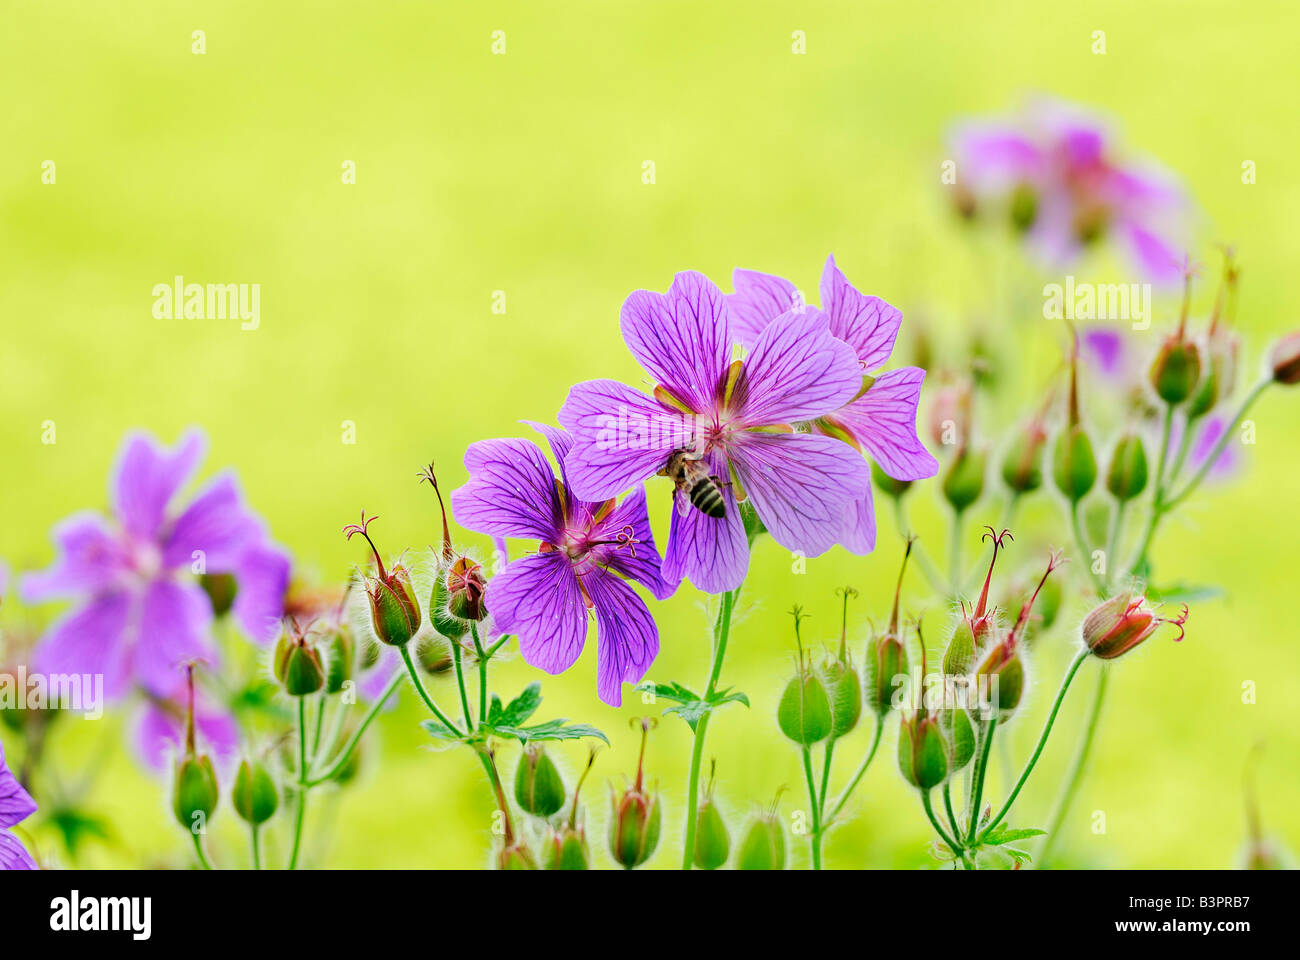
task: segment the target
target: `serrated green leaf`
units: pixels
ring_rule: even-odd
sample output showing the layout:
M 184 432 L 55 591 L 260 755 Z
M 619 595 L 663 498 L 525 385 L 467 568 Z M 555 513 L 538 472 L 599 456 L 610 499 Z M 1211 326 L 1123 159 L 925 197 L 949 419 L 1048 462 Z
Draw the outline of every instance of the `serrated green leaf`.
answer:
M 453 730 L 436 720 L 429 719 L 420 722 L 421 727 L 432 736 L 439 739 L 454 741 L 460 741 L 464 739 L 462 735 L 457 731 Z
M 493 694 L 486 723 L 491 726 L 504 726 L 515 727 L 521 725 L 535 713 L 542 701 L 540 682 L 534 682 L 503 708 L 499 697 Z
M 1030 862 L 1032 858 L 1028 852 L 1012 847 L 1004 847 L 1003 850 L 1008 854 L 1019 864 Z
M 1033 828 L 1009 829 L 1004 826 L 999 826 L 996 830 L 992 831 L 979 842 L 984 845 L 993 846 L 1037 836 L 1045 835 L 1046 831 Z
M 733 692 L 733 688 L 727 688 L 720 691 L 716 691 L 709 699 L 710 703 L 716 706 L 731 702 L 738 702 L 749 708 L 750 704 L 748 697 L 744 692 L 738 691 Z
M 498 737 L 517 739 L 522 745 L 534 741 L 553 741 L 572 740 L 588 737 L 598 738 L 608 744 L 608 739 L 604 733 L 591 725 L 578 723 L 566 725 L 568 720 L 562 718 L 527 727 L 509 725 L 487 724 L 487 732 Z
M 658 682 L 646 682 L 635 687 L 639 691 L 652 693 L 656 699 L 661 698 L 679 703 L 688 703 L 698 701 L 702 698 L 683 685 L 675 682 L 662 683 Z

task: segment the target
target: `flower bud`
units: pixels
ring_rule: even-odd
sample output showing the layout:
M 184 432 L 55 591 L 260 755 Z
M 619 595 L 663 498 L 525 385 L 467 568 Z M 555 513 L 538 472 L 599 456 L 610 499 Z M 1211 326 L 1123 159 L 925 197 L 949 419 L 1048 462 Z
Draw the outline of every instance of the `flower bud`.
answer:
M 346 623 L 338 623 L 324 642 L 326 675 L 325 680 L 325 690 L 328 695 L 340 692 L 353 677 L 356 663 L 355 644 L 351 629 Z
M 642 718 L 640 722 L 642 730 L 641 750 L 634 784 L 620 794 L 611 792 L 611 813 L 608 836 L 609 847 L 613 859 L 626 869 L 630 870 L 646 862 L 653 855 L 661 833 L 662 809 L 657 796 L 645 788 L 643 770 L 645 748 L 648 732 L 654 723 L 648 718 Z
M 566 799 L 566 790 L 559 770 L 540 744 L 534 744 L 525 749 L 521 755 L 515 778 L 515 798 L 521 809 L 536 816 L 544 818 L 549 817 L 561 809 Z
M 1270 352 L 1269 361 L 1274 381 L 1286 385 L 1293 385 L 1300 382 L 1300 330 L 1284 336 L 1274 344 Z
M 1019 232 L 1024 232 L 1030 229 L 1037 219 L 1038 205 L 1037 193 L 1031 184 L 1022 182 L 1015 187 L 1011 195 L 1010 204 L 1010 217 L 1013 227 Z
M 786 843 L 783 828 L 776 809 L 762 811 L 749 825 L 739 845 L 735 862 L 736 870 L 784 870 L 786 861 Z
M 1006 453 L 1001 468 L 1002 481 L 1013 492 L 1019 494 L 1029 493 L 1039 488 L 1042 482 L 1042 461 L 1047 435 L 1041 424 L 1036 419 L 1022 431 L 1017 433 Z
M 544 868 L 548 870 L 589 870 L 589 854 L 583 826 L 571 827 L 566 823 L 551 832 L 547 839 L 544 854 Z
M 504 871 L 519 870 L 536 870 L 537 866 L 534 856 L 525 843 L 520 840 L 512 840 L 504 844 L 497 854 L 497 868 Z
M 279 799 L 275 783 L 268 771 L 260 762 L 243 760 L 238 770 L 231 797 L 233 807 L 240 818 L 251 825 L 257 826 L 271 819 L 278 807 Z
M 850 586 L 837 591 L 843 595 L 841 640 L 838 654 L 827 661 L 822 667 L 822 678 L 828 693 L 832 719 L 831 739 L 839 739 L 854 730 L 860 718 L 862 706 L 862 684 L 847 649 L 847 606 L 850 598 L 857 596 L 857 591 Z
M 448 595 L 448 610 L 454 616 L 465 621 L 482 621 L 487 613 L 484 598 L 486 583 L 479 564 L 461 555 L 455 560 L 446 576 Z
M 1139 435 L 1129 432 L 1118 441 L 1114 450 L 1106 479 L 1107 488 L 1114 498 L 1122 503 L 1138 497 L 1146 487 L 1148 476 L 1148 464 L 1144 448 Z
M 1005 529 L 998 533 L 988 525 L 980 540 L 989 540 L 993 546 L 990 563 L 979 599 L 969 611 L 962 600 L 962 619 L 957 625 L 946 649 L 942 666 L 945 674 L 951 676 L 965 675 L 970 671 L 976 655 L 982 647 L 995 622 L 997 608 L 989 608 L 988 602 L 994 569 L 999 552 L 1008 540 L 1015 540 L 1010 531 Z
M 291 624 L 290 630 L 283 633 L 278 641 L 274 657 L 274 674 L 290 696 L 306 696 L 318 691 L 325 685 L 325 670 L 320 654 L 304 634 Z
M 445 673 L 453 667 L 452 654 L 445 639 L 439 638 L 429 638 L 427 642 L 420 643 L 416 651 L 416 659 L 420 666 L 427 674 L 434 675 Z
M 173 811 L 178 822 L 187 830 L 192 830 L 197 823 L 204 823 L 211 818 L 219 799 L 219 788 L 214 767 L 208 755 L 189 753 L 179 759 L 176 770 L 173 795 Z
M 957 624 L 945 650 L 942 662 L 943 674 L 950 676 L 961 676 L 968 673 L 973 665 L 977 647 L 970 621 L 964 618 Z
M 887 495 L 899 499 L 913 487 L 913 481 L 899 480 L 892 478 L 879 467 L 876 463 L 872 462 L 871 467 L 872 478 L 877 488 Z
M 778 724 L 784 735 L 796 743 L 807 746 L 829 737 L 832 727 L 832 720 L 830 700 L 820 677 L 805 665 L 799 633 L 800 611 L 797 606 L 793 611 L 798 649 L 798 660 L 796 676 L 789 681 L 778 705 Z
M 699 805 L 697 812 L 695 846 L 693 860 L 696 867 L 705 870 L 714 870 L 724 865 L 730 852 L 730 839 L 726 823 L 717 806 L 713 793 L 713 778 L 711 773 L 709 785 Z
M 1097 465 L 1090 439 L 1080 424 L 1075 424 L 1064 429 L 1057 437 L 1053 459 L 1053 479 L 1058 489 L 1072 502 L 1080 501 L 1091 489 L 1097 477 Z
M 975 749 L 975 729 L 967 711 L 960 707 L 939 711 L 940 726 L 949 751 L 949 765 L 951 773 L 955 773 L 965 767 L 973 757 Z
M 890 622 L 884 634 L 873 636 L 868 642 L 864 666 L 864 692 L 866 704 L 879 718 L 883 718 L 892 708 L 896 677 L 907 675 L 909 667 L 907 652 L 899 631 L 899 614 L 901 587 L 913 541 L 908 539 L 896 587 Z
M 929 428 L 932 441 L 937 447 L 946 448 L 954 447 L 962 451 L 968 444 L 971 430 L 973 398 L 970 382 L 963 381 L 942 385 L 932 397 L 929 415 Z
M 986 465 L 986 455 L 982 452 L 963 448 L 958 452 L 943 480 L 942 487 L 943 495 L 956 512 L 960 513 L 977 501 L 982 493 L 984 484 Z
M 948 775 L 948 751 L 937 718 L 922 708 L 910 717 L 902 716 L 899 729 L 898 758 L 900 770 L 907 781 L 922 790 L 928 790 L 942 783 Z
M 1160 617 L 1146 605 L 1145 597 L 1125 592 L 1109 598 L 1088 614 L 1082 626 L 1082 635 L 1084 642 L 1095 656 L 1107 660 L 1119 657 L 1142 643 L 1164 622 L 1178 627 L 1179 635 L 1175 640 L 1183 639 L 1188 608 L 1183 604 L 1180 615 L 1173 618 Z
M 416 602 L 409 573 L 400 563 L 394 565 L 391 571 L 386 570 L 378 551 L 367 532 L 368 525 L 377 517 L 367 519 L 363 510 L 361 523 L 346 526 L 343 531 L 348 539 L 357 534 L 362 535 L 372 548 L 378 575 L 365 577 L 365 587 L 370 607 L 372 624 L 376 636 L 386 644 L 400 646 L 406 644 L 418 630 L 422 621 L 420 609 Z
M 1157 355 L 1150 372 L 1151 382 L 1158 396 L 1170 405 L 1180 404 L 1191 396 L 1200 379 L 1201 365 L 1200 352 L 1194 341 L 1175 334 L 1166 340 Z
M 992 702 L 1003 716 L 1012 712 L 1019 705 L 1025 685 L 1025 671 L 1018 644 L 1007 639 L 991 648 L 975 672 L 981 683 L 987 681 L 990 694 L 994 697 Z

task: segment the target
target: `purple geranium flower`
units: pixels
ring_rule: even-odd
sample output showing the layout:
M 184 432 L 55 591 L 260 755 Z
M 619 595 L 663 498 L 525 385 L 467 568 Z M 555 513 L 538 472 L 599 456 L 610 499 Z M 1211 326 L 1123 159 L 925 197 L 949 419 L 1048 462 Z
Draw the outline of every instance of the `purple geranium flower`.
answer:
M 831 335 L 826 316 L 814 309 L 798 305 L 756 334 L 747 358 L 732 362 L 732 349 L 743 329 L 733 327 L 728 307 L 718 287 L 698 272 L 679 273 L 667 294 L 638 290 L 623 304 L 621 322 L 624 338 L 636 358 L 657 382 L 652 398 L 610 379 L 573 386 L 558 418 L 575 439 L 564 464 L 575 496 L 598 502 L 630 488 L 670 465 L 692 464 L 693 484 L 703 479 L 720 488 L 720 516 L 695 506 L 684 484 L 679 482 L 662 573 L 672 583 L 688 576 L 698 588 L 714 593 L 738 588 L 748 569 L 748 540 L 737 503 L 748 500 L 771 535 L 785 547 L 815 556 L 836 543 L 845 507 L 861 497 L 869 484 L 869 468 L 848 446 L 828 437 L 793 431 L 789 424 L 813 420 L 846 406 L 862 388 L 861 368 L 850 346 Z
M 1151 165 L 1140 167 L 1118 161 L 1107 125 L 1072 104 L 1040 97 L 1016 119 L 965 123 L 953 136 L 959 187 L 978 209 L 986 203 L 1014 202 L 1017 218 L 1032 248 L 1046 263 L 1066 265 L 1086 245 L 1108 234 L 1117 238 L 1150 281 L 1169 285 L 1182 281 L 1182 245 L 1190 205 L 1172 175 Z
M 572 490 L 565 465 L 573 439 L 562 430 L 534 424 L 547 438 L 560 468 L 559 482 L 538 445 L 523 439 L 488 440 L 471 444 L 464 457 L 470 480 L 451 494 L 453 512 L 461 526 L 490 535 L 539 540 L 538 551 L 511 561 L 487 583 L 486 603 L 498 631 L 517 636 L 526 662 L 555 675 L 571 667 L 582 651 L 587 631 L 587 610 L 594 610 L 599 636 L 597 671 L 599 698 L 614 706 L 621 705 L 622 684 L 641 680 L 659 649 L 658 630 L 644 602 L 625 581 L 636 580 L 660 600 L 672 594 L 676 586 L 661 575 L 661 563 L 648 522 L 644 490 L 638 487 L 620 503 L 581 501 Z
M 22 844 L 10 833 L 8 828 L 14 827 L 37 810 L 37 805 L 9 769 L 5 759 L 3 743 L 0 743 L 0 870 L 37 869 L 36 864 Z
M 916 429 L 917 408 L 925 371 L 916 367 L 905 367 L 866 377 L 857 395 L 838 409 L 831 410 L 808 424 L 814 433 L 842 440 L 865 452 L 892 478 L 911 481 L 935 476 L 939 464 L 920 442 Z M 858 361 L 860 375 L 873 373 L 889 359 L 901 324 L 902 312 L 878 297 L 863 295 L 848 282 L 831 255 L 827 260 L 820 283 L 821 306 L 827 316 L 831 334 L 851 347 Z M 794 284 L 782 278 L 738 268 L 732 276 L 736 292 L 727 298 L 743 342 L 750 345 L 775 321 L 785 322 L 789 305 L 797 301 Z M 840 543 L 853 553 L 866 554 L 874 550 L 876 530 L 871 486 L 847 506 Z
M 53 536 L 61 554 L 51 569 L 24 577 L 21 590 L 27 603 L 71 596 L 83 602 L 51 627 L 35 653 L 35 668 L 46 673 L 102 673 L 106 696 L 117 696 L 134 680 L 156 696 L 168 697 L 175 691 L 179 663 L 216 657 L 208 635 L 213 615 L 210 599 L 191 573 L 200 557 L 206 574 L 232 574 L 238 586 L 233 611 L 250 635 L 263 642 L 275 636 L 289 574 L 288 556 L 267 541 L 261 522 L 244 504 L 232 472 L 221 473 L 206 484 L 183 511 L 169 509 L 179 490 L 192 478 L 202 458 L 206 440 L 199 431 L 189 431 L 172 451 L 160 446 L 147 434 L 135 433 L 126 440 L 112 479 L 110 494 L 116 523 L 90 511 L 73 515 L 56 526 Z

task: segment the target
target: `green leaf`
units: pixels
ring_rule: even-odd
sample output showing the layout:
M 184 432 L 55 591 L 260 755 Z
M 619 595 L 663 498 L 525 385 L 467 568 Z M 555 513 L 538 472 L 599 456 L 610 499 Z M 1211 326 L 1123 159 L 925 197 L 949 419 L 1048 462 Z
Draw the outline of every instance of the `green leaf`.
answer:
M 534 682 L 509 704 L 503 708 L 499 697 L 493 693 L 487 719 L 488 726 L 519 726 L 535 713 L 542 701 L 540 682 Z
M 432 719 L 428 719 L 421 722 L 421 727 L 432 736 L 436 738 L 451 741 L 460 741 L 464 739 L 462 735 L 457 731 L 453 730 L 436 720 Z
M 743 703 L 746 708 L 750 708 L 750 702 L 746 693 L 739 691 L 733 691 L 733 688 L 727 688 L 723 690 L 717 691 L 709 698 L 709 702 L 716 706 L 720 706 L 726 703 L 733 702 Z
M 1034 828 L 1009 829 L 1004 823 L 980 839 L 980 844 L 988 846 L 994 846 L 1042 835 L 1045 835 L 1046 831 Z
M 1008 854 L 1015 860 L 1017 864 L 1023 864 L 1031 861 L 1032 857 L 1028 852 L 1012 847 L 1003 847 L 1004 852 Z
M 726 703 L 735 702 L 743 703 L 748 709 L 750 705 L 747 695 L 739 691 L 732 692 L 732 688 L 716 691 L 706 699 L 699 698 L 681 685 L 675 684 L 657 684 L 653 686 L 668 688 L 674 692 L 665 695 L 666 699 L 679 700 L 678 705 L 664 710 L 665 714 L 675 714 L 682 718 L 694 733 L 700 720 L 706 715 Z
M 656 699 L 665 699 L 684 704 L 700 701 L 701 697 L 681 684 L 674 682 L 665 683 L 651 682 L 646 682 L 635 687 L 639 691 L 652 693 Z
M 567 724 L 567 719 L 560 718 L 528 727 L 492 724 L 487 725 L 489 733 L 501 737 L 511 737 L 519 740 L 522 745 L 532 741 L 555 741 L 572 740 L 588 737 L 598 738 L 608 744 L 608 739 L 604 733 L 591 725 L 579 723 Z

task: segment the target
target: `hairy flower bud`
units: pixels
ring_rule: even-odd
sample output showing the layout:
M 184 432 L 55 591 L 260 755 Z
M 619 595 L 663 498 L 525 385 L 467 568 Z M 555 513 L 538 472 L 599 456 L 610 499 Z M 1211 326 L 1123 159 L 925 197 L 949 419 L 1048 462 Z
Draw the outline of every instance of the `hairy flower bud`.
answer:
M 1293 385 L 1300 382 L 1300 330 L 1283 337 L 1274 344 L 1270 351 L 1269 361 L 1274 381 L 1286 385 Z
M 355 646 L 351 628 L 345 623 L 338 623 L 331 631 L 323 645 L 325 655 L 324 659 L 326 668 L 325 689 L 327 694 L 339 693 L 353 677 L 356 663 Z
M 1041 487 L 1043 453 L 1046 443 L 1046 432 L 1036 419 L 1024 429 L 1016 434 L 1005 454 L 1001 469 L 1001 475 L 1004 483 L 1013 493 L 1022 494 L 1031 492 Z
M 1120 502 L 1126 502 L 1139 496 L 1145 488 L 1148 480 L 1148 464 L 1146 454 L 1140 438 L 1136 433 L 1129 433 L 1120 438 L 1115 447 L 1107 474 L 1106 485 L 1110 493 Z
M 1084 642 L 1095 656 L 1107 660 L 1119 657 L 1142 643 L 1164 622 L 1178 627 L 1179 633 L 1175 640 L 1183 639 L 1188 610 L 1184 604 L 1178 616 L 1171 618 L 1160 617 L 1146 605 L 1145 597 L 1125 592 L 1109 598 L 1088 614 L 1084 621 L 1081 632 Z
M 644 786 L 644 756 L 648 733 L 654 722 L 646 717 L 639 721 L 642 731 L 641 745 L 636 777 L 633 785 L 619 794 L 611 792 L 611 812 L 608 835 L 609 849 L 614 860 L 629 871 L 646 862 L 653 854 L 659 841 L 662 818 L 662 809 L 657 796 Z
M 504 871 L 521 870 L 537 870 L 537 864 L 533 854 L 526 844 L 519 839 L 505 843 L 497 854 L 497 868 Z
M 1200 351 L 1194 341 L 1175 334 L 1166 340 L 1157 355 L 1150 372 L 1151 382 L 1158 396 L 1170 405 L 1177 405 L 1188 399 L 1199 382 L 1201 371 Z
M 232 805 L 240 818 L 251 825 L 257 826 L 269 820 L 276 812 L 279 802 L 278 792 L 273 779 L 262 763 L 244 759 L 239 766 L 231 796 Z
M 942 494 L 954 510 L 960 513 L 977 501 L 983 492 L 987 459 L 985 452 L 969 449 L 961 449 L 951 464 L 942 482 Z
M 893 698 L 897 677 L 906 676 L 909 668 L 907 653 L 899 629 L 899 619 L 901 587 L 913 541 L 908 539 L 897 582 L 890 622 L 885 632 L 874 636 L 868 642 L 864 665 L 864 693 L 866 705 L 881 719 L 893 708 Z
M 522 752 L 515 776 L 515 798 L 521 809 L 531 814 L 544 818 L 551 816 L 563 807 L 566 797 L 566 790 L 559 770 L 540 744 L 532 744 Z
M 974 726 L 967 711 L 960 707 L 939 711 L 940 726 L 949 751 L 949 765 L 951 773 L 955 773 L 965 767 L 974 756 L 976 739 Z
M 278 641 L 274 657 L 274 674 L 290 696 L 306 696 L 321 690 L 325 683 L 325 669 L 320 653 L 305 634 L 299 631 L 295 625 L 290 624 L 290 630 L 283 633 Z
M 1064 429 L 1057 437 L 1053 458 L 1053 477 L 1056 487 L 1072 502 L 1080 501 L 1092 488 L 1097 478 L 1097 464 L 1090 439 L 1080 424 L 1075 424 Z
M 891 477 L 872 461 L 871 466 L 872 479 L 877 488 L 887 495 L 899 499 L 913 487 L 913 481 L 899 480 Z
M 750 823 L 738 847 L 735 863 L 735 867 L 740 870 L 784 870 L 786 861 L 786 844 L 784 832 L 780 819 L 775 810 L 765 810 Z
M 1025 683 L 1025 671 L 1018 644 L 1007 639 L 991 648 L 975 672 L 981 683 L 987 681 L 990 694 L 994 696 L 993 703 L 1004 716 L 1014 711 L 1021 701 Z
M 173 809 L 176 819 L 185 829 L 190 830 L 211 818 L 219 799 L 219 787 L 214 767 L 208 755 L 190 753 L 180 758 L 177 764 L 174 782 Z
M 789 681 L 778 704 L 778 723 L 784 735 L 796 743 L 807 746 L 822 740 L 830 735 L 832 728 L 831 705 L 824 685 L 817 675 L 802 666 L 796 676 Z
M 730 838 L 725 820 L 719 810 L 713 794 L 713 777 L 711 773 L 709 784 L 699 805 L 697 813 L 695 845 L 693 860 L 696 867 L 705 870 L 716 870 L 725 864 L 730 850 Z
M 862 684 L 847 649 L 847 608 L 849 599 L 857 595 L 857 591 L 850 586 L 837 591 L 844 597 L 841 636 L 838 654 L 828 659 L 822 667 L 822 678 L 828 693 L 832 718 L 831 739 L 839 739 L 854 730 L 860 718 L 862 706 Z
M 956 626 L 947 646 L 942 661 L 942 668 L 945 675 L 952 676 L 959 676 L 967 674 L 973 665 L 977 647 L 970 621 L 963 618 Z
M 922 790 L 928 790 L 942 783 L 948 775 L 948 750 L 937 718 L 923 708 L 910 716 L 902 716 L 899 729 L 898 758 L 900 770 L 907 781 Z
M 583 826 L 571 827 L 566 823 L 551 831 L 546 841 L 543 864 L 546 870 L 589 870 L 589 854 Z
M 347 539 L 359 533 L 371 546 L 377 570 L 377 575 L 365 577 L 365 588 L 370 607 L 372 624 L 376 636 L 384 643 L 395 646 L 403 646 L 416 634 L 422 622 L 421 612 L 416 600 L 409 573 L 400 563 L 394 565 L 391 571 L 386 569 L 377 549 L 368 534 L 367 527 L 376 517 L 367 519 L 363 510 L 360 524 L 350 524 L 343 529 Z

